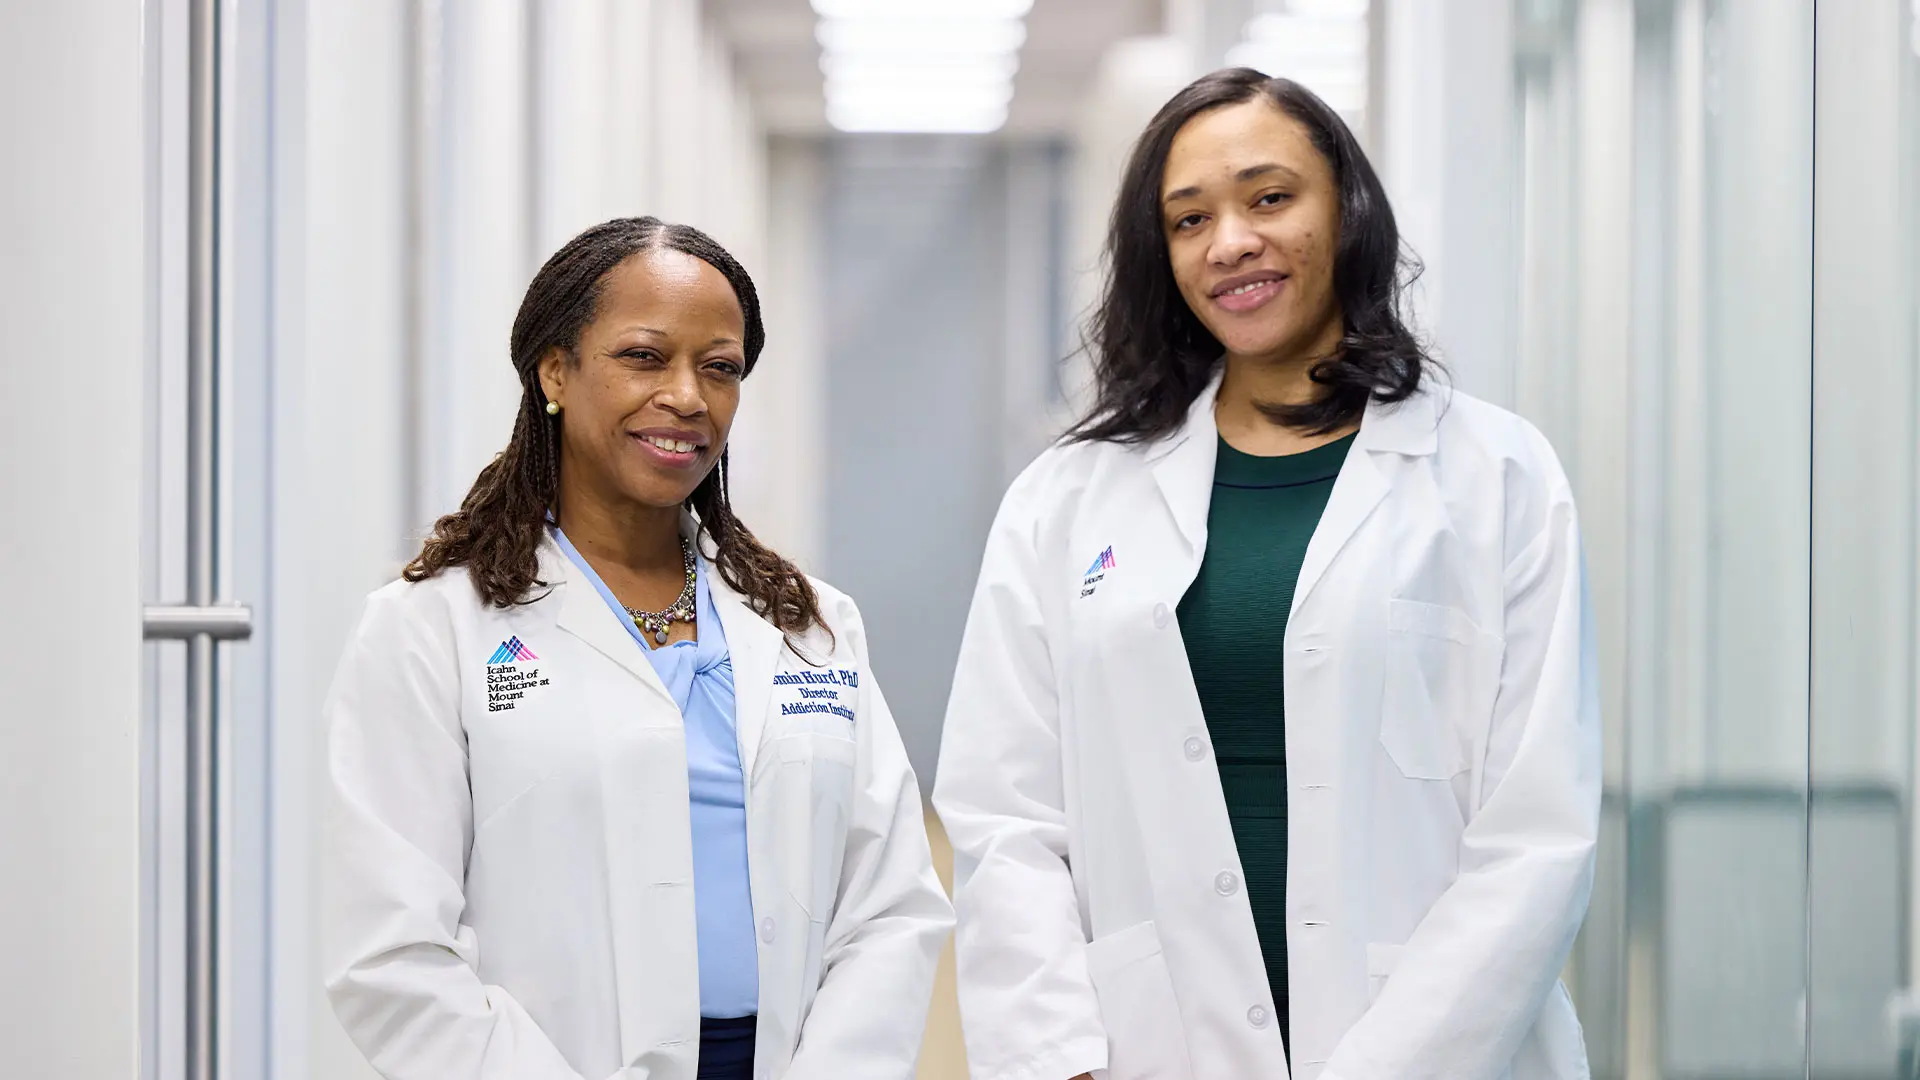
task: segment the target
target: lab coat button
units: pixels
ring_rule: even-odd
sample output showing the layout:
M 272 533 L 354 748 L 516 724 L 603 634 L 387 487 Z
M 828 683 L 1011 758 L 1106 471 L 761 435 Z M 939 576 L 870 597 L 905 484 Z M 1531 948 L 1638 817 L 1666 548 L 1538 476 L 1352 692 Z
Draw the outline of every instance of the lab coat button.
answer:
M 1214 883 L 1216 891 L 1223 897 L 1229 897 L 1235 895 L 1239 889 L 1239 879 L 1235 874 L 1229 871 L 1223 871 L 1217 875 Z
M 1154 608 L 1153 617 L 1154 626 L 1158 629 L 1164 629 L 1171 620 L 1171 611 L 1165 603 L 1160 603 Z
M 1204 757 L 1205 749 L 1203 741 L 1196 735 L 1185 740 L 1184 751 L 1186 758 L 1190 761 L 1198 762 Z
M 773 917 L 768 917 L 762 920 L 760 931 L 762 942 L 770 944 L 775 940 L 776 926 Z
M 1255 1005 L 1247 1012 L 1247 1019 L 1251 1026 L 1258 1029 L 1264 1029 L 1270 1021 L 1270 1015 L 1268 1009 L 1262 1005 Z

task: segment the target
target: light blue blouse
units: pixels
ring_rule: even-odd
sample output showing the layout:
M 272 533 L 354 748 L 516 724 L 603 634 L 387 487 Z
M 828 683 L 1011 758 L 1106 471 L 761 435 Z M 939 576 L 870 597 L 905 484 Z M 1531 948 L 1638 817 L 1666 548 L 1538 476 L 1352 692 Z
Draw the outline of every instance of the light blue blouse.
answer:
M 689 772 L 700 1007 L 703 1018 L 739 1018 L 756 1014 L 758 1002 L 757 953 L 748 866 L 743 770 L 737 745 L 734 676 L 726 638 L 709 590 L 710 564 L 700 559 L 696 590 L 697 641 L 682 641 L 653 649 L 613 593 L 556 525 L 552 530 L 556 542 L 611 607 L 655 669 L 684 717 Z

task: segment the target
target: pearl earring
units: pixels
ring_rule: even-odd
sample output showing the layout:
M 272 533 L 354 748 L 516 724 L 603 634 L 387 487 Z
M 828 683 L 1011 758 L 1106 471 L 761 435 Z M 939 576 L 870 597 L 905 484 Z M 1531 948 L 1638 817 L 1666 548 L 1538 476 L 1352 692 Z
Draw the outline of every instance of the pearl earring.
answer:
M 546 413 L 550 416 L 557 416 L 561 411 L 561 407 L 557 402 L 549 401 L 545 407 Z

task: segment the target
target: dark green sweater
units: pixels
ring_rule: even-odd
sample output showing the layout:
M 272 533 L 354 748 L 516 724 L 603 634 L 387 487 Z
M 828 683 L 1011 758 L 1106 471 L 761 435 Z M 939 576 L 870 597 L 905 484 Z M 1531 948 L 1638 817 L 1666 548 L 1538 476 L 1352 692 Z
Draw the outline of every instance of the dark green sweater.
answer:
M 1179 607 L 1179 623 L 1215 754 L 1231 824 L 1282 1034 L 1290 1043 L 1286 941 L 1287 796 L 1282 659 L 1284 634 L 1305 553 L 1354 438 L 1349 436 L 1314 450 L 1282 457 L 1258 457 L 1239 452 L 1220 440 L 1208 521 L 1208 540 L 1200 571 Z

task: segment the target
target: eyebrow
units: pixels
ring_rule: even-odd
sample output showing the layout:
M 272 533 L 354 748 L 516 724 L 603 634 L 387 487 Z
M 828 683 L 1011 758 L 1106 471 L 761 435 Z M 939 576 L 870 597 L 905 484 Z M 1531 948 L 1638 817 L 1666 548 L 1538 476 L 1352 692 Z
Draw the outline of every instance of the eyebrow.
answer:
M 1298 174 L 1283 165 L 1269 162 L 1250 166 L 1239 171 L 1234 178 L 1236 182 L 1244 182 L 1274 173 L 1284 174 L 1289 179 L 1298 180 Z M 1163 198 L 1163 204 L 1193 197 L 1201 194 L 1201 186 L 1193 185 L 1170 192 Z
M 659 337 L 667 337 L 671 336 L 668 332 L 657 328 L 641 325 L 624 328 L 623 333 L 630 333 L 634 332 L 648 334 Z M 741 344 L 740 339 L 725 335 L 721 335 L 711 340 L 708 346 L 727 344 Z

